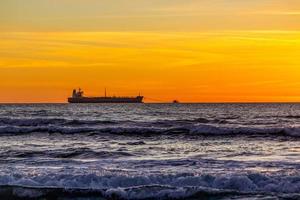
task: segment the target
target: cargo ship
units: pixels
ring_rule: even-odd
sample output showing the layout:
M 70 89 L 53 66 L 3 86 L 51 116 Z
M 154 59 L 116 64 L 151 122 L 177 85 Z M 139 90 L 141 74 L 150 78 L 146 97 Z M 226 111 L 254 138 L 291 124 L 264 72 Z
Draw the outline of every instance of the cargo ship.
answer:
M 143 103 L 144 96 L 139 95 L 135 97 L 116 97 L 114 96 L 110 97 L 106 95 L 106 88 L 105 91 L 105 95 L 102 97 L 86 97 L 84 96 L 84 92 L 79 88 L 78 90 L 74 89 L 72 93 L 72 96 L 68 98 L 68 102 L 71 103 Z

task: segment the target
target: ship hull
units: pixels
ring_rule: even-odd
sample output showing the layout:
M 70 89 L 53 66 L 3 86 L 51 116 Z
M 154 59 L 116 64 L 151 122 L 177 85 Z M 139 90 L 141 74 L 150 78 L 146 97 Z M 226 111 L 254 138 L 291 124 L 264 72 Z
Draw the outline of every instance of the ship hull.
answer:
M 69 99 L 68 97 L 68 102 L 71 103 L 143 103 L 143 97 L 128 98 L 114 97 L 75 97 L 77 98 L 70 97 Z

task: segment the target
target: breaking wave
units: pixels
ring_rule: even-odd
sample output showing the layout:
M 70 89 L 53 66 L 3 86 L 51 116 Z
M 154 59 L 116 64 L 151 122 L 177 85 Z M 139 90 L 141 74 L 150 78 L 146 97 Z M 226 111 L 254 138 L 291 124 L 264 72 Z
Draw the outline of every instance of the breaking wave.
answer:
M 292 199 L 299 198 L 300 184 L 300 176 L 270 176 L 259 174 L 237 174 L 213 176 L 208 174 L 204 175 L 186 174 L 168 175 L 156 174 L 158 175 L 131 176 L 122 174 L 116 175 L 99 175 L 95 174 L 81 175 L 75 175 L 65 174 L 59 175 L 53 174 L 25 177 L 19 174 L 15 174 L 11 176 L 7 175 L 0 176 L 0 197 L 14 195 L 20 198 L 38 198 L 47 197 L 74 196 L 78 197 L 86 195 L 90 197 L 94 195 L 99 195 L 108 199 L 179 199 L 197 197 L 222 197 L 230 195 L 264 194 L 265 195 L 288 196 Z
M 0 126 L 0 134 L 17 134 L 40 133 L 49 133 L 72 134 L 86 133 L 93 134 L 106 134 L 129 135 L 143 135 L 174 134 L 188 134 L 195 135 L 218 136 L 222 136 L 255 135 L 262 136 L 266 135 L 275 136 L 281 136 L 300 137 L 300 127 L 264 127 L 242 126 L 225 126 L 204 124 L 194 125 L 189 125 L 173 127 L 157 127 L 149 125 L 149 126 L 107 126 L 62 126 L 58 125 L 18 126 L 7 125 L 5 126 Z

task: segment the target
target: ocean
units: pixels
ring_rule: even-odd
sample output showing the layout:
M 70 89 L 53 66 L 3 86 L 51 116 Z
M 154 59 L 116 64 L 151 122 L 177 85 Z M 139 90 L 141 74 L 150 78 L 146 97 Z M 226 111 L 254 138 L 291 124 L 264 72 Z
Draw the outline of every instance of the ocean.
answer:
M 0 109 L 0 199 L 150 199 L 176 199 L 207 200 L 252 199 L 258 200 L 281 199 L 300 199 L 300 104 L 89 104 L 1 104 Z

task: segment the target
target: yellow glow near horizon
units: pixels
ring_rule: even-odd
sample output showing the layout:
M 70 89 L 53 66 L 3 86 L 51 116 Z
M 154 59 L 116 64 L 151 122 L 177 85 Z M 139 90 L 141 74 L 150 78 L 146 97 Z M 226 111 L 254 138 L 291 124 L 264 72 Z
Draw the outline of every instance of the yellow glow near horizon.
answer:
M 296 0 L 184 0 L 101 0 L 1 0 L 0 5 L 0 91 L 1 89 L 0 102 L 65 102 L 74 87 L 82 87 L 88 95 L 101 95 L 105 86 L 111 95 L 136 95 L 140 92 L 147 97 L 146 101 L 153 99 L 168 101 L 175 99 L 184 102 L 257 102 L 300 101 L 300 2 Z
M 162 32 L 151 33 L 145 32 L 80 32 L 40 33 L 0 33 L 0 49 L 2 56 L 0 67 L 0 89 L 4 95 L 0 96 L 0 102 L 64 102 L 72 89 L 79 86 L 86 90 L 87 95 L 103 94 L 103 88 L 107 87 L 111 95 L 135 95 L 140 91 L 147 97 L 167 101 L 174 99 L 191 102 L 274 101 L 300 101 L 300 82 L 299 78 L 300 70 L 300 32 L 264 31 L 230 31 L 228 32 Z

